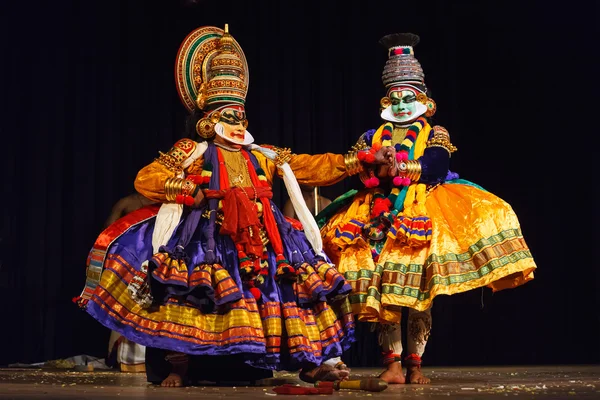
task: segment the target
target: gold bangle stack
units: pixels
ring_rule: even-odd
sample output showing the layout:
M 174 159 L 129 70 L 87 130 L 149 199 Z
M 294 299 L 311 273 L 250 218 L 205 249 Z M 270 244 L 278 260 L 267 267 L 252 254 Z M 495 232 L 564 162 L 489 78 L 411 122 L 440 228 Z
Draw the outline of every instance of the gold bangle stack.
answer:
M 408 160 L 406 163 L 407 167 L 406 172 L 406 177 L 410 179 L 412 183 L 413 182 L 417 182 L 419 179 L 421 175 L 422 169 L 420 162 L 417 160 Z
M 196 188 L 196 184 L 189 180 L 180 178 L 167 178 L 164 187 L 167 201 L 175 201 L 178 194 L 183 194 L 181 195 L 191 196 L 194 192 Z
M 355 175 L 361 173 L 364 169 L 362 164 L 357 156 L 357 151 L 351 151 L 344 155 L 344 161 L 346 170 L 349 176 Z
M 175 201 L 177 195 L 182 193 L 183 185 L 185 180 L 180 178 L 168 178 L 165 182 L 164 188 L 167 201 Z
M 413 182 L 417 182 L 421 176 L 422 168 L 420 162 L 417 160 L 410 160 L 403 162 L 398 166 L 399 172 L 399 176 L 408 178 Z

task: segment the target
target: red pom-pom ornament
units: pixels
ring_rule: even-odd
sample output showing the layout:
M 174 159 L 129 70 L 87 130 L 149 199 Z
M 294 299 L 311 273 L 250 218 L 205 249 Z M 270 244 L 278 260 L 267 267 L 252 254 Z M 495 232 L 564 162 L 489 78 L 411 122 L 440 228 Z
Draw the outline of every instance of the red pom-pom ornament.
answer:
M 201 184 L 203 181 L 203 177 L 200 175 L 189 175 L 185 178 L 188 180 L 194 183 L 195 184 Z
M 396 186 L 409 186 L 411 182 L 411 181 L 409 178 L 397 176 L 393 178 L 393 184 Z
M 373 188 L 378 186 L 379 184 L 380 183 L 378 178 L 373 176 L 366 180 L 364 183 L 367 188 Z
M 183 202 L 186 206 L 190 206 L 194 205 L 194 198 L 190 197 L 192 196 L 185 195 L 187 196 L 184 196 Z
M 259 289 L 255 287 L 251 287 L 253 288 L 250 288 L 250 291 L 253 296 L 256 300 L 259 300 L 261 296 L 261 293 Z
M 396 159 L 398 162 L 407 161 L 408 159 L 408 154 L 404 151 L 396 153 Z

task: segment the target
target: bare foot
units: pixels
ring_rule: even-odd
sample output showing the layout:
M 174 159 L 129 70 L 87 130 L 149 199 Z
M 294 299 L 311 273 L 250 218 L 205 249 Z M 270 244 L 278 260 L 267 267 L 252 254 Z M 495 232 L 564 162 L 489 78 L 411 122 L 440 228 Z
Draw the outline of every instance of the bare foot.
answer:
M 337 369 L 343 371 L 347 371 L 348 373 L 348 375 L 351 371 L 351 370 L 345 363 L 341 362 L 340 362 L 335 365 L 336 370 Z
M 393 362 L 387 365 L 387 369 L 378 377 L 389 384 L 404 384 L 406 380 L 402 371 L 402 366 L 400 362 Z
M 178 374 L 174 373 L 170 373 L 169 376 L 162 381 L 160 386 L 163 387 L 182 387 L 183 385 L 183 381 L 182 377 Z
M 421 371 L 419 366 L 413 366 L 407 368 L 407 373 L 406 378 L 410 384 L 428 384 L 430 383 L 430 379 L 424 376 Z
M 337 368 L 324 364 L 320 366 L 312 369 L 302 369 L 299 376 L 302 381 L 309 383 L 314 383 L 317 381 L 331 381 L 344 380 L 349 377 L 349 371 L 347 370 Z
M 180 387 L 184 386 L 184 379 L 187 379 L 188 365 L 188 357 L 186 354 L 174 352 L 171 352 L 165 357 L 171 365 L 171 371 L 169 375 L 161 383 L 161 387 Z

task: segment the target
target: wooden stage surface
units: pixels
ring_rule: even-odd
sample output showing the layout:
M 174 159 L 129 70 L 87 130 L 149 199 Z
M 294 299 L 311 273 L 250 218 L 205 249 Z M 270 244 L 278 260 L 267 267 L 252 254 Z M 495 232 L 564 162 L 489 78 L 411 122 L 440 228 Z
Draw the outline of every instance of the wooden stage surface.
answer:
M 424 373 L 432 379 L 432 385 L 394 385 L 379 393 L 342 390 L 320 398 L 343 399 L 362 397 L 389 399 L 446 399 L 450 398 L 471 399 L 498 399 L 519 397 L 529 399 L 600 399 L 600 365 L 572 366 L 463 367 L 424 368 Z M 145 374 L 122 373 L 117 371 L 78 372 L 52 369 L 7 369 L 0 369 L 0 399 L 91 399 L 189 399 L 193 398 L 242 400 L 267 399 L 277 396 L 284 399 L 299 397 L 276 395 L 272 390 L 274 384 L 285 382 L 302 384 L 293 373 L 276 373 L 274 380 L 266 382 L 266 386 L 217 386 L 209 384 L 182 388 L 162 388 L 146 383 Z M 376 376 L 381 371 L 377 369 L 356 368 L 352 370 L 352 378 Z

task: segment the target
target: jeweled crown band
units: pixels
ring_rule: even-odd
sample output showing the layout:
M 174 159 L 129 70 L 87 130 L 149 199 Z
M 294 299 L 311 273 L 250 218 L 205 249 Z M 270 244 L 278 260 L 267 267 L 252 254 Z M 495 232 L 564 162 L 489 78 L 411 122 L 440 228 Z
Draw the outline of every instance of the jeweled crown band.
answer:
M 398 47 L 393 47 L 389 49 L 388 56 L 397 55 L 414 55 L 414 51 L 412 46 L 396 46 Z

